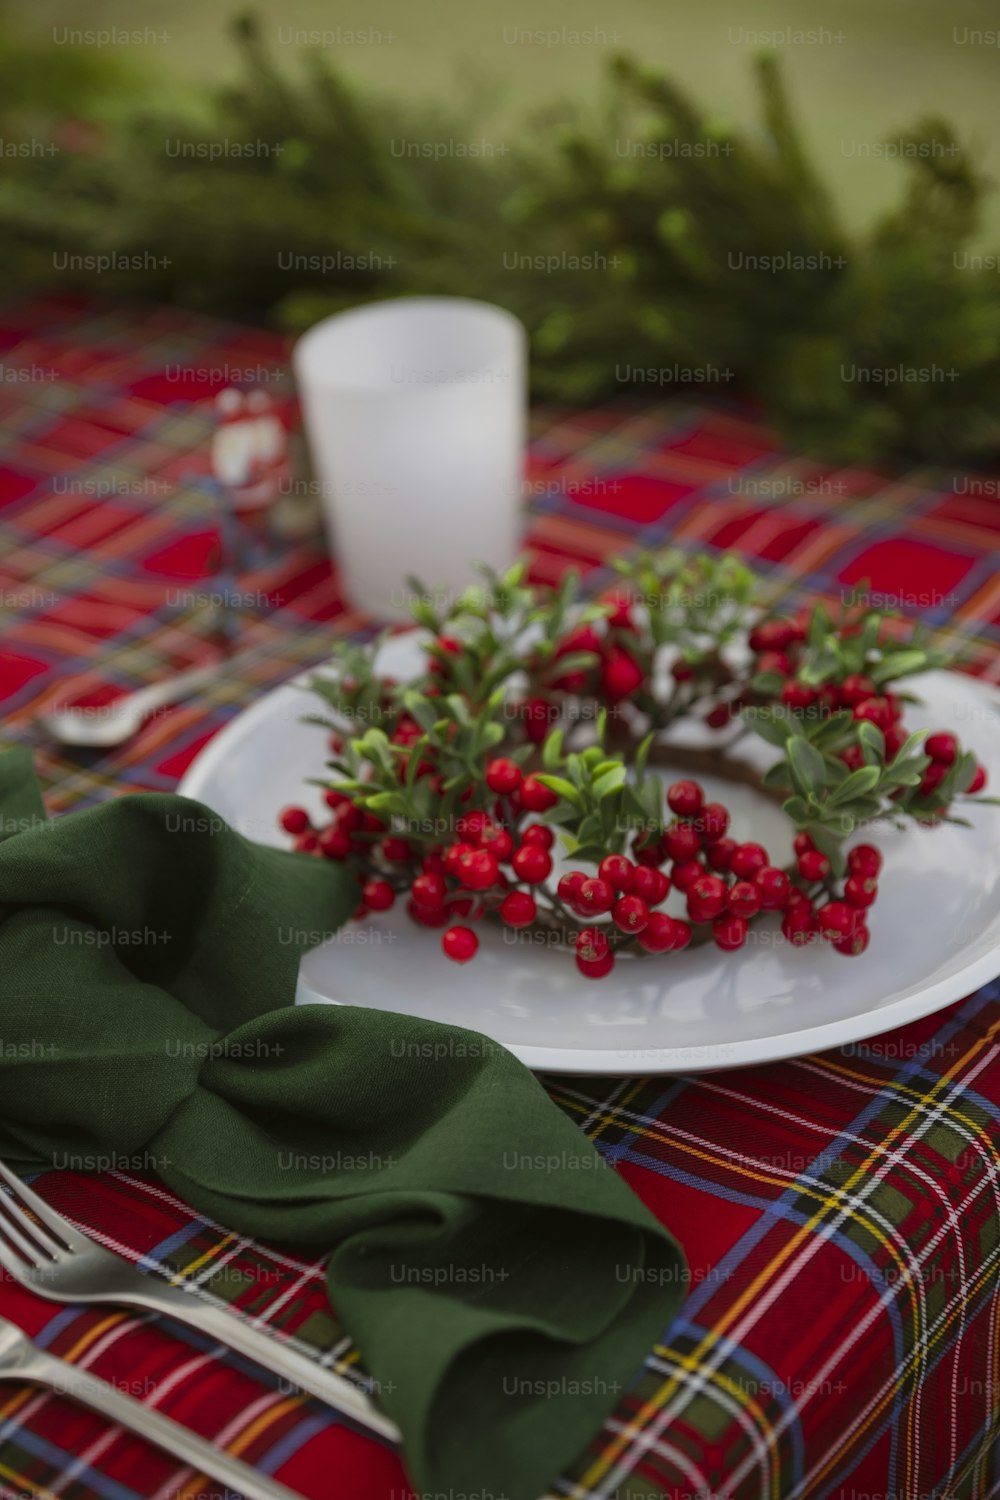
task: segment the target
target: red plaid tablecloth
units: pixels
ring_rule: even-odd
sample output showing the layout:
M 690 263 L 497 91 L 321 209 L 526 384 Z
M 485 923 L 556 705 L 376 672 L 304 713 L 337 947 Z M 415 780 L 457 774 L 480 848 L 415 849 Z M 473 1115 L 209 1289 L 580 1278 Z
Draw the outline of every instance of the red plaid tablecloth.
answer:
M 999 1490 L 1000 1376 L 1000 985 L 992 985 L 934 1017 L 855 1048 L 708 1077 L 552 1079 L 546 1087 L 684 1244 L 691 1278 L 684 1307 L 587 1453 L 551 1493 L 566 1497 L 782 1500 L 824 1496 L 983 1500 Z M 55 752 L 33 730 L 33 715 L 61 697 L 122 691 L 214 654 L 210 607 L 216 551 L 207 451 L 213 393 L 246 371 L 292 410 L 280 338 L 172 310 L 110 311 L 64 300 L 17 304 L 0 314 L 0 690 L 4 740 L 34 744 L 54 812 L 140 789 L 171 789 L 205 741 L 263 689 L 328 656 L 334 640 L 370 627 L 345 608 L 336 573 L 317 542 L 273 551 L 239 586 L 270 601 L 245 631 L 240 669 L 198 700 L 157 716 L 130 745 L 112 754 Z M 537 414 L 530 463 L 534 576 L 552 580 L 572 561 L 601 583 L 605 555 L 637 542 L 735 550 L 752 561 L 775 598 L 835 597 L 861 581 L 935 627 L 970 670 L 998 680 L 1000 500 L 984 476 L 832 469 L 787 454 L 746 409 L 676 402 Z M 411 1493 L 393 1452 L 190 1331 L 118 1310 L 54 1307 L 0 1281 L 0 1309 L 53 1351 L 115 1382 L 315 1500 L 402 1500 Z M 323 1351 L 336 1368 L 364 1382 L 359 1358 L 325 1301 L 322 1265 L 245 1240 L 194 1214 L 135 1162 L 114 1161 L 96 1178 L 56 1169 L 37 1180 L 42 1192 L 106 1245 Z M 206 1491 L 146 1445 L 48 1394 L 0 1386 L 0 1500 L 36 1493 L 117 1500 Z M 484 1473 L 480 1500 L 499 1500 Z

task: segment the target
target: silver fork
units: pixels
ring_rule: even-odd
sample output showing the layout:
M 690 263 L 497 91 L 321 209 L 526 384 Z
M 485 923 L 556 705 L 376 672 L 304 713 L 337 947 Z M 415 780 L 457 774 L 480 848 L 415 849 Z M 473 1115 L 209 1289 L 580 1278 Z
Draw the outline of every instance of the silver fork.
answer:
M 204 1475 L 243 1495 L 248 1500 L 301 1500 L 294 1492 L 275 1480 L 269 1479 L 234 1457 L 160 1413 L 149 1408 L 112 1385 L 40 1349 L 15 1325 L 0 1317 L 0 1379 L 43 1385 L 84 1405 L 141 1436 Z
M 400 1442 L 399 1428 L 355 1385 L 278 1338 L 178 1286 L 145 1274 L 77 1231 L 70 1223 L 0 1162 L 0 1179 L 8 1191 L 0 1190 L 0 1264 L 13 1278 L 45 1298 L 68 1303 L 112 1303 L 142 1308 L 170 1317 L 216 1339 L 301 1390 L 311 1394 L 375 1434 L 396 1444 Z

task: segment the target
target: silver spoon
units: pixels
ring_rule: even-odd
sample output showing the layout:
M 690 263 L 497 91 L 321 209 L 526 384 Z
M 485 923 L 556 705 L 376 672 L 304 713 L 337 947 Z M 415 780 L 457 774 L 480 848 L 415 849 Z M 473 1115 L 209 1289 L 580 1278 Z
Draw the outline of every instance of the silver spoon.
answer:
M 185 698 L 227 671 L 233 671 L 233 658 L 226 658 L 206 666 L 193 669 L 122 696 L 107 705 L 57 708 L 40 716 L 36 722 L 43 732 L 63 745 L 94 748 L 110 748 L 121 744 L 138 732 L 144 722 L 160 708 Z

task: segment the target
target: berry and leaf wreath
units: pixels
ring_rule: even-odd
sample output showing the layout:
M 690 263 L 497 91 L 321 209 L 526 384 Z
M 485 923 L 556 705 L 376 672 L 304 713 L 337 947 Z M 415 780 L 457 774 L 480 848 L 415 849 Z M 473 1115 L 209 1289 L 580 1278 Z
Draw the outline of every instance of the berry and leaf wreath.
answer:
M 586 601 L 575 574 L 543 592 L 525 585 L 522 565 L 484 580 L 442 611 L 414 584 L 414 618 L 427 637 L 424 675 L 403 684 L 375 673 L 381 640 L 343 651 L 337 675 L 311 681 L 326 710 L 308 719 L 329 729 L 332 760 L 323 787 L 330 820 L 317 828 L 300 806 L 283 810 L 280 824 L 302 854 L 346 862 L 361 882 L 359 917 L 387 910 L 402 897 L 414 922 L 441 931 L 444 954 L 463 963 L 478 951 L 475 922 L 489 918 L 571 951 L 582 974 L 599 979 L 625 954 L 660 954 L 708 941 L 730 951 L 744 946 L 755 923 L 777 924 L 788 943 L 827 942 L 847 956 L 865 952 L 882 859 L 876 847 L 855 837 L 869 826 L 961 822 L 954 804 L 983 791 L 986 774 L 950 731 L 908 733 L 902 721 L 910 696 L 899 683 L 944 661 L 919 628 L 853 600 L 834 611 L 818 602 L 804 618 L 764 617 L 753 607 L 758 581 L 738 559 L 665 553 L 615 560 L 618 583 L 605 599 Z M 795 857 L 783 868 L 760 843 L 733 840 L 726 805 L 706 799 L 697 774 L 752 784 L 781 805 L 789 821 Z M 762 776 L 735 752 L 746 735 L 758 735 L 779 753 Z M 672 745 L 669 731 L 682 720 L 700 720 L 710 743 Z M 683 897 L 684 916 L 662 910 L 671 890 Z M 690 773 L 665 787 L 660 765 Z M 564 873 L 555 879 L 555 840 Z

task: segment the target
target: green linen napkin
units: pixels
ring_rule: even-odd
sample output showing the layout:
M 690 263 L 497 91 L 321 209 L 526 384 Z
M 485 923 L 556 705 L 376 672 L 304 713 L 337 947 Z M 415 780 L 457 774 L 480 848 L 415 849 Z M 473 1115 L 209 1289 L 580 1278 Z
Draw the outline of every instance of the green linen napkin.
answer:
M 404 1460 L 418 1488 L 533 1500 L 585 1447 L 674 1314 L 681 1294 L 683 1259 L 675 1243 L 516 1058 L 473 1032 L 363 1008 L 292 1004 L 301 951 L 346 920 L 357 900 L 353 882 L 337 866 L 252 844 L 196 802 L 170 795 L 136 794 L 48 822 L 29 757 L 14 749 L 0 756 L 0 1157 L 23 1171 L 62 1156 L 148 1155 L 165 1181 L 196 1209 L 245 1234 L 330 1249 L 328 1286 L 337 1315 L 356 1340 L 404 1437 Z

